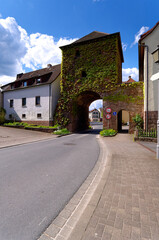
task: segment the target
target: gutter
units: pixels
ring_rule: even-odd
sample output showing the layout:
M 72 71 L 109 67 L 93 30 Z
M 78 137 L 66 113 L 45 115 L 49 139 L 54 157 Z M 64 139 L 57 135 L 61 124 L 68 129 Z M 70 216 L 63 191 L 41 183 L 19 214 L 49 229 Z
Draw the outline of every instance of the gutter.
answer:
M 139 46 L 141 46 L 145 48 L 146 46 L 147 50 L 147 69 L 146 78 L 147 86 L 146 95 L 147 99 L 146 106 L 146 133 L 148 130 L 148 108 L 149 110 L 148 106 L 149 108 L 148 103 L 148 72 L 149 74 L 148 69 L 148 52 L 149 48 L 148 45 L 142 44 L 139 42 L 139 44 L 138 42 Z

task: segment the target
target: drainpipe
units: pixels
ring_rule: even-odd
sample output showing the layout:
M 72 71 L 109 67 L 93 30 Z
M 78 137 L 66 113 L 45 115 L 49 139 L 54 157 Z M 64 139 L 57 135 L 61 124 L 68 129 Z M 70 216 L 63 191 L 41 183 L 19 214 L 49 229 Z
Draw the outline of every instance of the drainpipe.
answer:
M 146 106 L 146 133 L 148 130 L 148 49 L 149 49 L 148 45 L 143 44 L 139 43 L 139 46 L 141 46 L 145 48 L 147 48 L 147 71 L 146 75 L 147 79 L 146 80 L 147 84 L 146 95 L 147 99 Z
M 51 84 L 49 84 L 49 124 L 50 126 L 51 113 Z

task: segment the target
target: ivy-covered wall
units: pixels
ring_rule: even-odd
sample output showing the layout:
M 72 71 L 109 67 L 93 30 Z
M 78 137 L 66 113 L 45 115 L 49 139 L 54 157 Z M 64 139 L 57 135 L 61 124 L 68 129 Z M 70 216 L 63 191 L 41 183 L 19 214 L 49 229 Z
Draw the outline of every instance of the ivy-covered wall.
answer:
M 136 97 L 137 97 L 137 101 L 142 100 L 142 96 L 132 96 L 125 95 L 125 89 L 129 88 L 130 84 L 122 84 L 122 53 L 119 33 L 107 35 L 107 36 L 79 43 L 75 43 L 62 47 L 62 53 L 61 86 L 61 96 L 59 100 L 55 118 L 56 122 L 64 126 L 66 126 L 73 131 L 88 127 L 88 109 L 91 102 L 100 98 L 104 100 L 104 102 L 114 102 L 115 100 L 128 103 L 130 102 L 136 104 Z M 138 87 L 138 83 L 132 87 L 134 88 Z

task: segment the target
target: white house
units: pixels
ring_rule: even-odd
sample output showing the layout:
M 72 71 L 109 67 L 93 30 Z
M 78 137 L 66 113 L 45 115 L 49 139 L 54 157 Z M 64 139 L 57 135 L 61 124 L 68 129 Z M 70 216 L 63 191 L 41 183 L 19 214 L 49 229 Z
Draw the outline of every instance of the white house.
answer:
M 47 67 L 39 70 L 23 74 L 23 73 L 17 75 L 17 79 L 13 82 L 6 85 L 2 86 L 3 96 L 3 106 L 6 111 L 6 119 L 9 120 L 21 121 L 31 123 L 45 125 L 51 125 L 53 122 L 53 118 L 56 106 L 60 95 L 61 65 L 53 66 L 49 64 Z
M 140 81 L 144 81 L 144 97 L 145 95 L 144 102 L 144 117 L 145 127 L 146 129 L 150 129 L 152 127 L 156 127 L 158 114 L 158 108 L 157 106 L 158 102 L 157 81 L 151 81 L 151 76 L 159 72 L 159 65 L 154 62 L 153 56 L 152 54 L 155 50 L 159 44 L 159 22 L 157 22 L 155 26 L 151 29 L 142 35 L 141 35 L 138 46 L 139 50 L 139 79 Z
M 89 118 L 91 122 L 96 121 L 94 122 L 100 121 L 100 112 L 96 109 L 92 109 L 94 110 L 89 111 Z
M 1 84 L 0 86 L 0 109 L 3 105 L 3 101 L 2 94 Z

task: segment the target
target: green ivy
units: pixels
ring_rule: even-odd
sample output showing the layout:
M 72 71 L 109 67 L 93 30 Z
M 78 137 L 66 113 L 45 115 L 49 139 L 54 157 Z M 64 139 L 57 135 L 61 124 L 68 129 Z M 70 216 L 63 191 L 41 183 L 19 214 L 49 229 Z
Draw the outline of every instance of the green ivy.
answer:
M 106 95 L 102 100 L 118 101 L 135 102 L 137 101 L 139 105 L 143 100 L 143 98 L 138 96 L 130 96 L 124 93 L 125 89 L 134 89 L 137 87 L 143 87 L 143 84 L 139 83 L 126 84 L 124 83 L 121 84 L 121 58 L 119 50 L 118 41 L 118 35 L 109 35 L 105 38 L 100 39 L 76 45 L 71 45 L 66 47 L 62 49 L 62 66 L 60 88 L 61 86 L 61 96 L 59 100 L 56 113 L 54 118 L 56 122 L 63 126 L 67 126 L 70 121 L 70 115 L 76 116 L 78 110 L 76 100 L 78 96 L 82 93 L 86 91 L 91 91 L 103 96 Z M 75 57 L 77 48 L 80 53 L 80 57 Z M 86 72 L 86 77 L 82 77 L 82 71 Z

